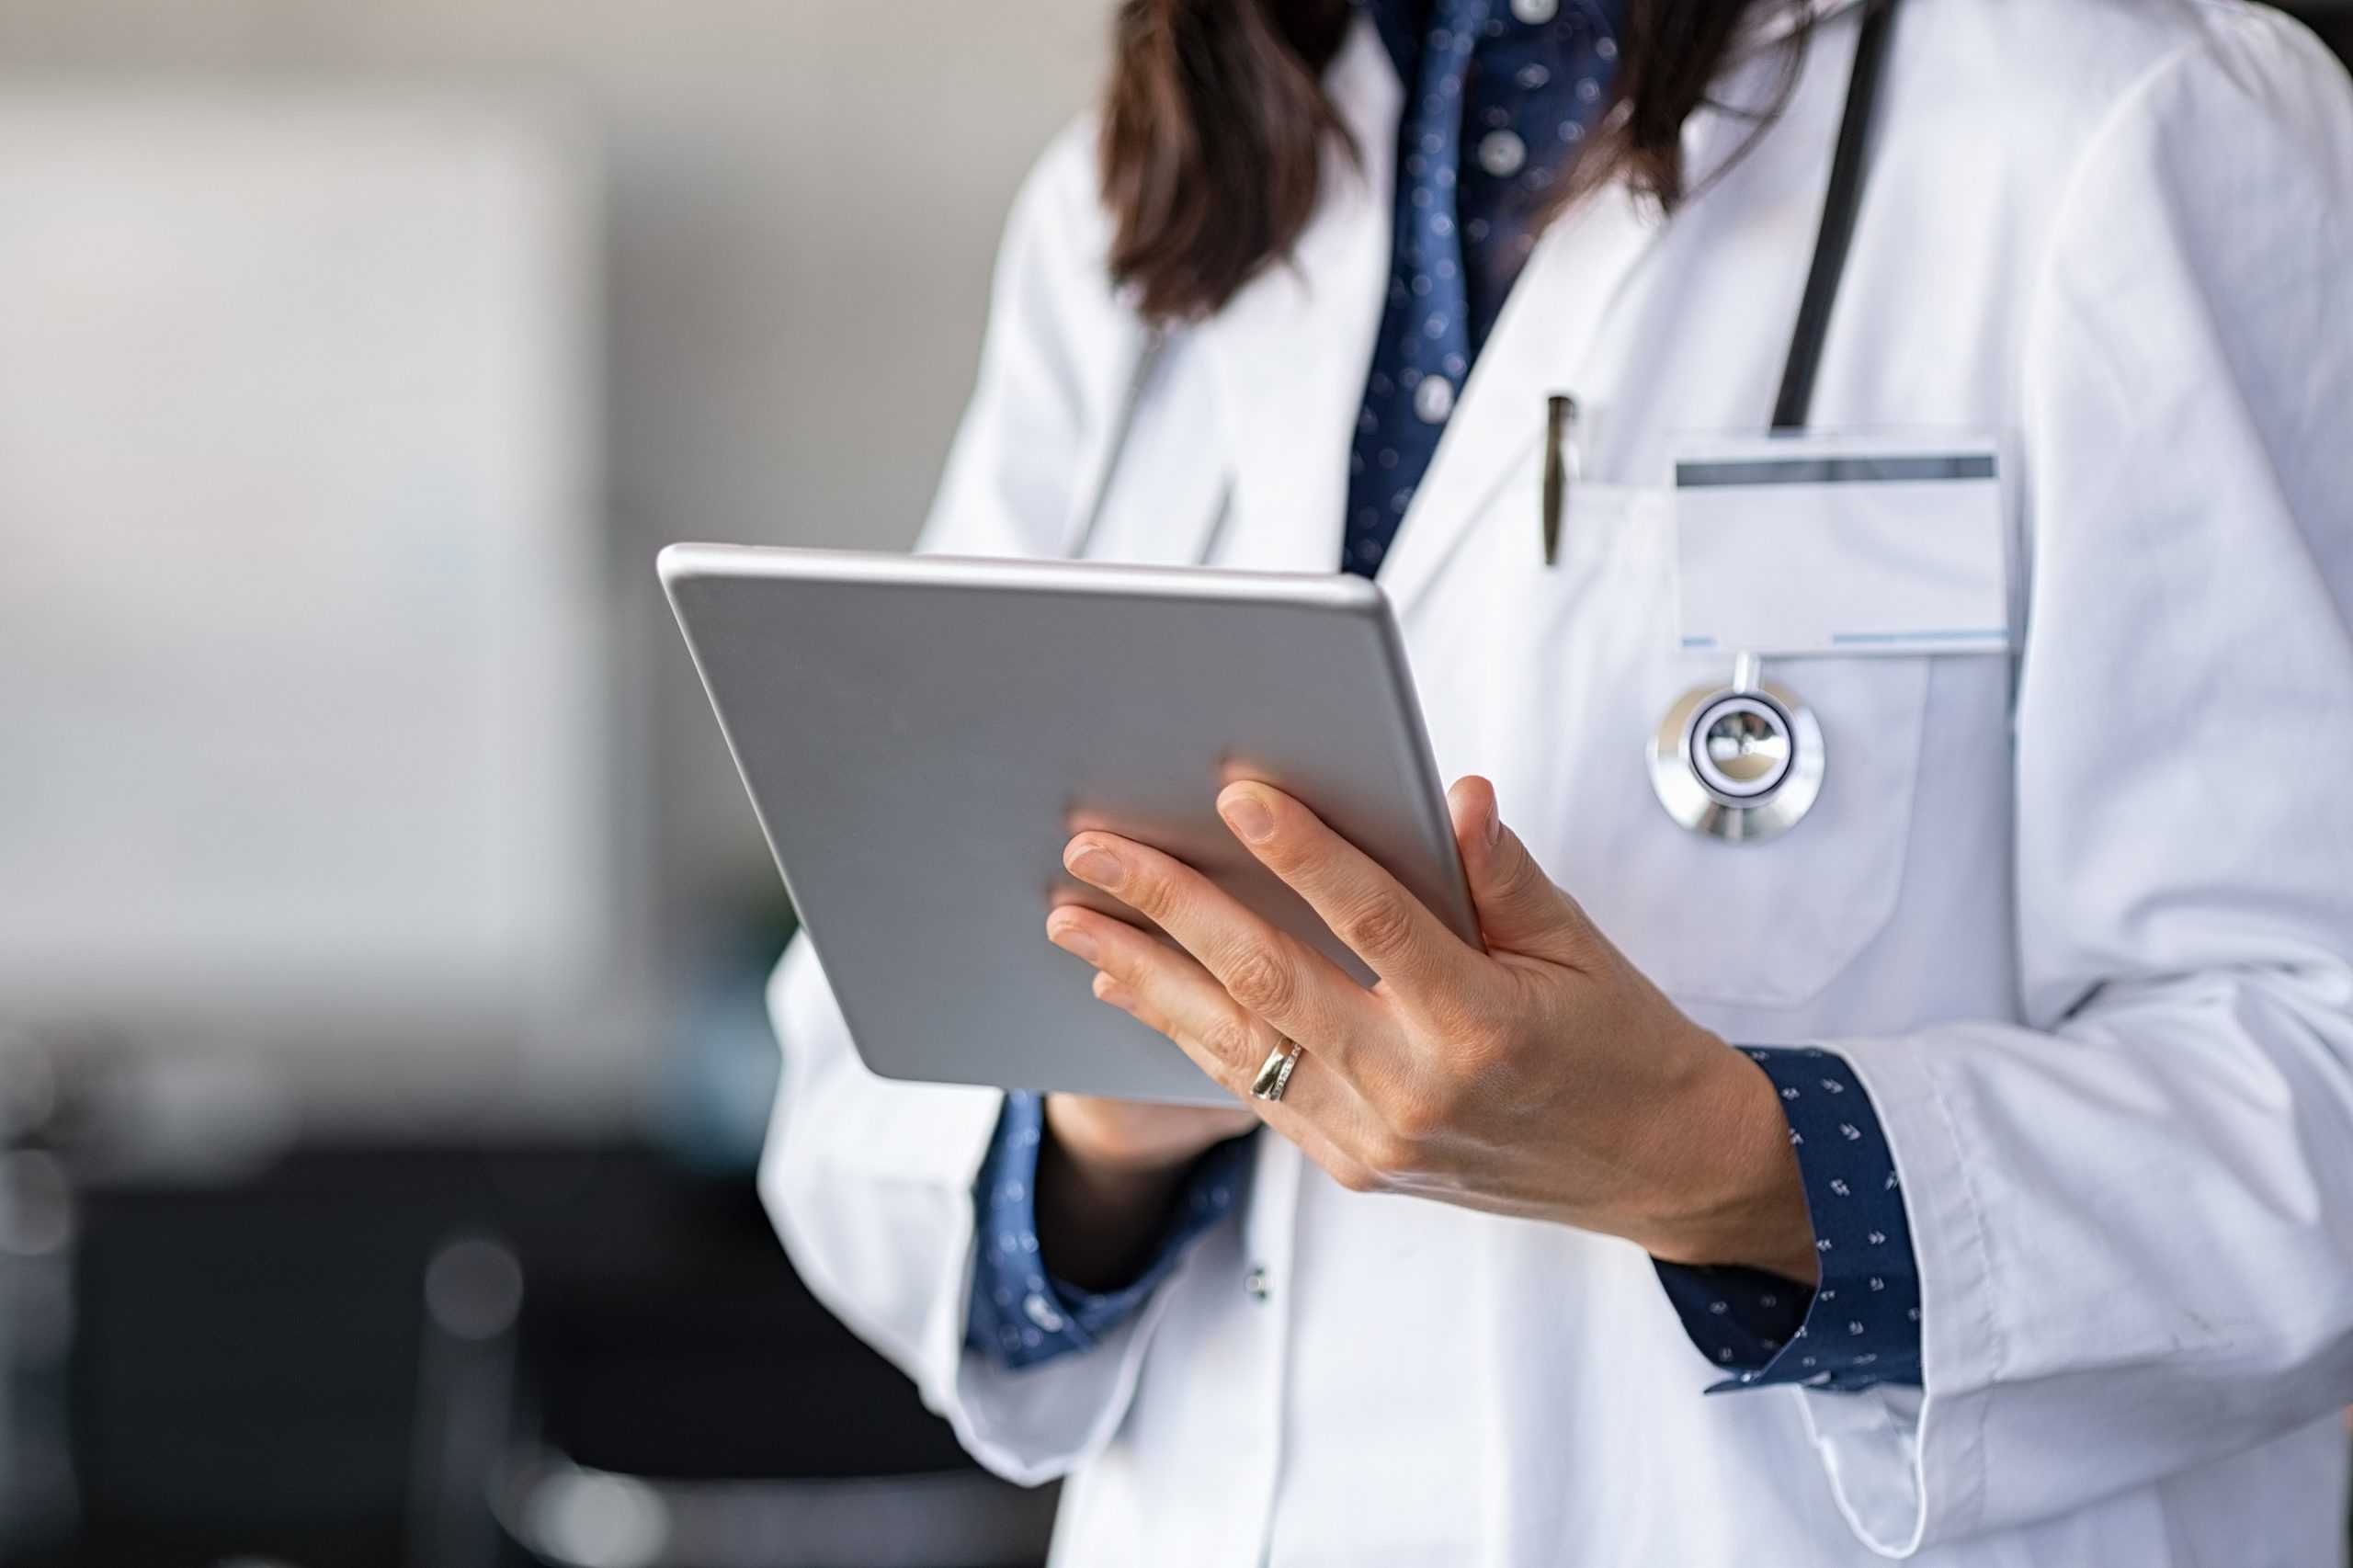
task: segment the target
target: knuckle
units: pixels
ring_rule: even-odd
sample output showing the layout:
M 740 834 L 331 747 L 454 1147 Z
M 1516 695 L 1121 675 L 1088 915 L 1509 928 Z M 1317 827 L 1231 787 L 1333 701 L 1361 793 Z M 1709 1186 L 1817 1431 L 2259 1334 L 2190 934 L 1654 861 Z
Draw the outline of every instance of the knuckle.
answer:
M 1505 890 L 1507 896 L 1519 901 L 1540 901 L 1555 899 L 1562 896 L 1559 889 L 1533 856 L 1524 853 L 1518 856 L 1505 881 Z
M 1412 915 L 1404 899 L 1394 892 L 1384 890 L 1363 897 L 1344 914 L 1340 936 L 1357 951 L 1391 951 L 1404 946 L 1414 928 Z
M 1532 1028 L 1530 1019 L 1551 1020 L 1552 1015 L 1541 993 L 1532 989 L 1516 971 L 1506 971 L 1500 983 L 1466 984 L 1428 1000 L 1425 1016 L 1429 1028 L 1444 1043 L 1443 1062 L 1459 1087 L 1463 1080 L 1479 1082 L 1494 1072 L 1509 1072 L 1532 1047 L 1531 1039 L 1552 1039 L 1551 1025 Z
M 1385 1121 L 1392 1147 L 1389 1152 L 1400 1155 L 1399 1164 L 1410 1165 L 1419 1151 L 1439 1130 L 1445 1118 L 1435 1096 L 1423 1094 L 1404 1101 L 1390 1110 Z
M 1319 859 L 1319 846 L 1306 835 L 1297 830 L 1297 825 L 1287 813 L 1278 814 L 1276 830 L 1253 846 L 1254 852 L 1266 863 L 1279 873 L 1290 873 L 1311 869 Z
M 1418 1137 L 1392 1125 L 1373 1136 L 1366 1152 L 1370 1167 L 1375 1172 L 1392 1176 L 1413 1172 L 1419 1164 L 1423 1144 Z
M 1242 949 L 1230 964 L 1226 979 L 1227 990 L 1240 1005 L 1258 1014 L 1278 1014 L 1287 1010 L 1297 990 L 1290 966 L 1263 946 L 1254 945 Z
M 1331 1161 L 1326 1167 L 1335 1181 L 1345 1189 L 1352 1193 L 1370 1194 L 1382 1190 L 1382 1183 L 1374 1171 L 1358 1162 L 1343 1158 Z
M 1466 1006 L 1458 1017 L 1449 1020 L 1446 1034 L 1453 1048 L 1452 1054 L 1459 1066 L 1467 1073 L 1478 1075 L 1506 1065 L 1515 1044 L 1515 1034 L 1509 1020 L 1489 1006 Z
M 1119 890 L 1118 896 L 1132 907 L 1157 919 L 1164 917 L 1172 910 L 1176 903 L 1175 892 L 1170 880 L 1162 869 L 1154 866 L 1142 865 L 1131 870 Z
M 1461 1081 L 1449 1077 L 1429 1082 L 1417 1082 L 1408 1090 L 1392 1093 L 1380 1108 L 1372 1152 L 1377 1167 L 1402 1172 L 1419 1169 L 1429 1161 L 1431 1151 L 1458 1121 L 1457 1108 L 1464 1097 Z
M 1238 1074 L 1255 1072 L 1257 1062 L 1252 1059 L 1256 1032 L 1245 1017 L 1228 1016 L 1217 1018 L 1205 1027 L 1200 1037 L 1203 1047 L 1211 1055 Z
M 1426 1026 L 1453 1051 L 1459 1052 L 1478 1048 L 1495 1029 L 1497 1009 L 1479 986 L 1456 984 L 1418 999 L 1418 1012 Z

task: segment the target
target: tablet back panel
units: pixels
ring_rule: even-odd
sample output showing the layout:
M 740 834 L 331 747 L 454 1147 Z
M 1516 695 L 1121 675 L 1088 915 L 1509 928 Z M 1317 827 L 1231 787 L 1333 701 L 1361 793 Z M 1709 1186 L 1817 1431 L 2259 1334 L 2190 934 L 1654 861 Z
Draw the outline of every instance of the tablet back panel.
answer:
M 1042 924 L 1057 901 L 1133 915 L 1062 871 L 1061 849 L 1080 828 L 1103 827 L 1167 849 L 1367 981 L 1369 977 L 1301 901 L 1255 863 L 1213 812 L 1223 783 L 1256 778 L 1293 793 L 1384 865 L 1469 940 L 1476 937 L 1440 789 L 1392 619 L 1378 589 L 1356 578 L 685 545 L 663 552 L 662 577 L 771 847 L 867 1065 L 884 1076 L 1203 1103 L 1224 1098 L 1173 1044 L 1091 996 L 1089 967 L 1049 944 Z

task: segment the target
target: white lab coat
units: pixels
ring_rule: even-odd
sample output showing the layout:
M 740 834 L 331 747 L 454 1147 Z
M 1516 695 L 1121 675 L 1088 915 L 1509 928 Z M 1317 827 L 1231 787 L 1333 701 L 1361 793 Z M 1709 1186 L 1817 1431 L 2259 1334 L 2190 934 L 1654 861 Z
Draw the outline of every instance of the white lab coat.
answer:
M 1641 748 L 1676 692 L 1727 671 L 1676 653 L 1665 479 L 1670 433 L 1765 423 L 1808 261 L 1856 31 L 1856 12 L 1831 0 L 1786 114 L 1715 187 L 1664 224 L 1611 190 L 1545 233 L 1483 354 L 1380 579 L 1396 602 L 1442 772 L 1491 775 L 1508 820 L 1614 939 L 1697 1018 L 1735 1041 L 1827 1043 L 1855 1062 L 1884 1120 L 1905 1190 L 1924 1292 L 1925 1390 L 1700 1392 L 1713 1381 L 1636 1248 L 1561 1227 L 1346 1190 L 1263 1133 L 1247 1213 L 1199 1244 L 1140 1315 L 1095 1350 L 1018 1373 L 961 1348 L 973 1235 L 972 1178 L 999 1108 L 995 1092 L 886 1083 L 862 1070 L 808 947 L 789 954 L 772 993 L 787 1066 L 762 1181 L 790 1252 L 815 1291 L 910 1375 L 985 1465 L 1023 1482 L 1068 1477 L 1055 1553 L 1060 1564 L 1574 1564 L 1580 1568 L 1821 1568 L 1895 1556 L 1973 1568 L 2310 1568 L 2337 1561 L 2347 1468 L 2336 1409 L 2353 1398 L 2353 91 L 2312 37 L 2268 10 L 2206 0 L 1908 0 L 1897 18 L 1870 185 L 1813 406 L 1820 426 L 1992 426 L 2014 436 L 2020 656 L 1792 660 L 1774 667 L 1821 715 L 1832 764 L 1812 817 L 1773 843 L 1727 846 L 1675 826 L 1650 794 Z M 1351 431 L 1385 288 L 1397 79 L 1361 21 L 1328 75 L 1362 160 L 1333 153 L 1324 202 L 1295 254 L 1170 345 L 1143 386 L 1090 553 L 1182 561 L 1217 531 L 1220 564 L 1324 571 L 1337 562 Z M 1044 156 L 1010 220 L 976 397 L 948 468 L 926 543 L 963 553 L 1065 554 L 1093 509 L 1143 334 L 1107 285 L 1089 129 L 1077 126 Z M 1538 562 L 1540 410 L 1561 390 L 1586 409 L 1586 459 L 1558 568 Z M 1685 131 L 1695 166 L 1713 168 L 1747 131 L 1732 114 L 1703 110 Z M 1758 52 L 1723 84 L 1734 104 L 1770 93 L 1777 61 Z

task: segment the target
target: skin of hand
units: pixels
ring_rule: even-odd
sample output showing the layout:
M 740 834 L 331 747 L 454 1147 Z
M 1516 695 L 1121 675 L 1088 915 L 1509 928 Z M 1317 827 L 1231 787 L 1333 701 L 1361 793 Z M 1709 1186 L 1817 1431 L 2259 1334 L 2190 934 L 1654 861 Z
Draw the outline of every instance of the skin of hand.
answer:
M 1064 851 L 1071 874 L 1137 910 L 1178 945 L 1074 903 L 1049 915 L 1048 937 L 1097 969 L 1095 994 L 1165 1034 L 1245 1107 L 1352 1191 L 1401 1193 L 1623 1237 L 1667 1262 L 1747 1265 L 1812 1283 L 1819 1268 L 1797 1163 L 1773 1085 L 1750 1059 L 1686 1017 L 1620 953 L 1502 824 L 1491 785 L 1474 776 L 1449 792 L 1453 825 L 1485 951 L 1466 943 L 1376 864 L 1295 800 L 1263 783 L 1233 783 L 1218 796 L 1219 813 L 1246 848 L 1297 892 L 1378 979 L 1370 989 L 1310 948 L 1267 924 L 1191 869 L 1158 850 L 1098 830 L 1078 834 Z M 1279 1104 L 1248 1097 L 1262 1062 L 1287 1038 L 1304 1051 Z

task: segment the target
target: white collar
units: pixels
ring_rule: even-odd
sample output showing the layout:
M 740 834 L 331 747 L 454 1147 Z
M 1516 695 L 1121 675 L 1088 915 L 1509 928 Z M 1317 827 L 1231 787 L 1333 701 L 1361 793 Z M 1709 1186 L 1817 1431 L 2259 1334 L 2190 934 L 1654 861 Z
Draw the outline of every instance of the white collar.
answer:
M 1863 0 L 1804 0 L 1803 4 L 1777 7 L 1769 18 L 1750 29 L 1742 43 L 1748 48 L 1761 47 L 1780 41 L 1793 35 L 1800 26 L 1815 22 L 1860 4 Z

